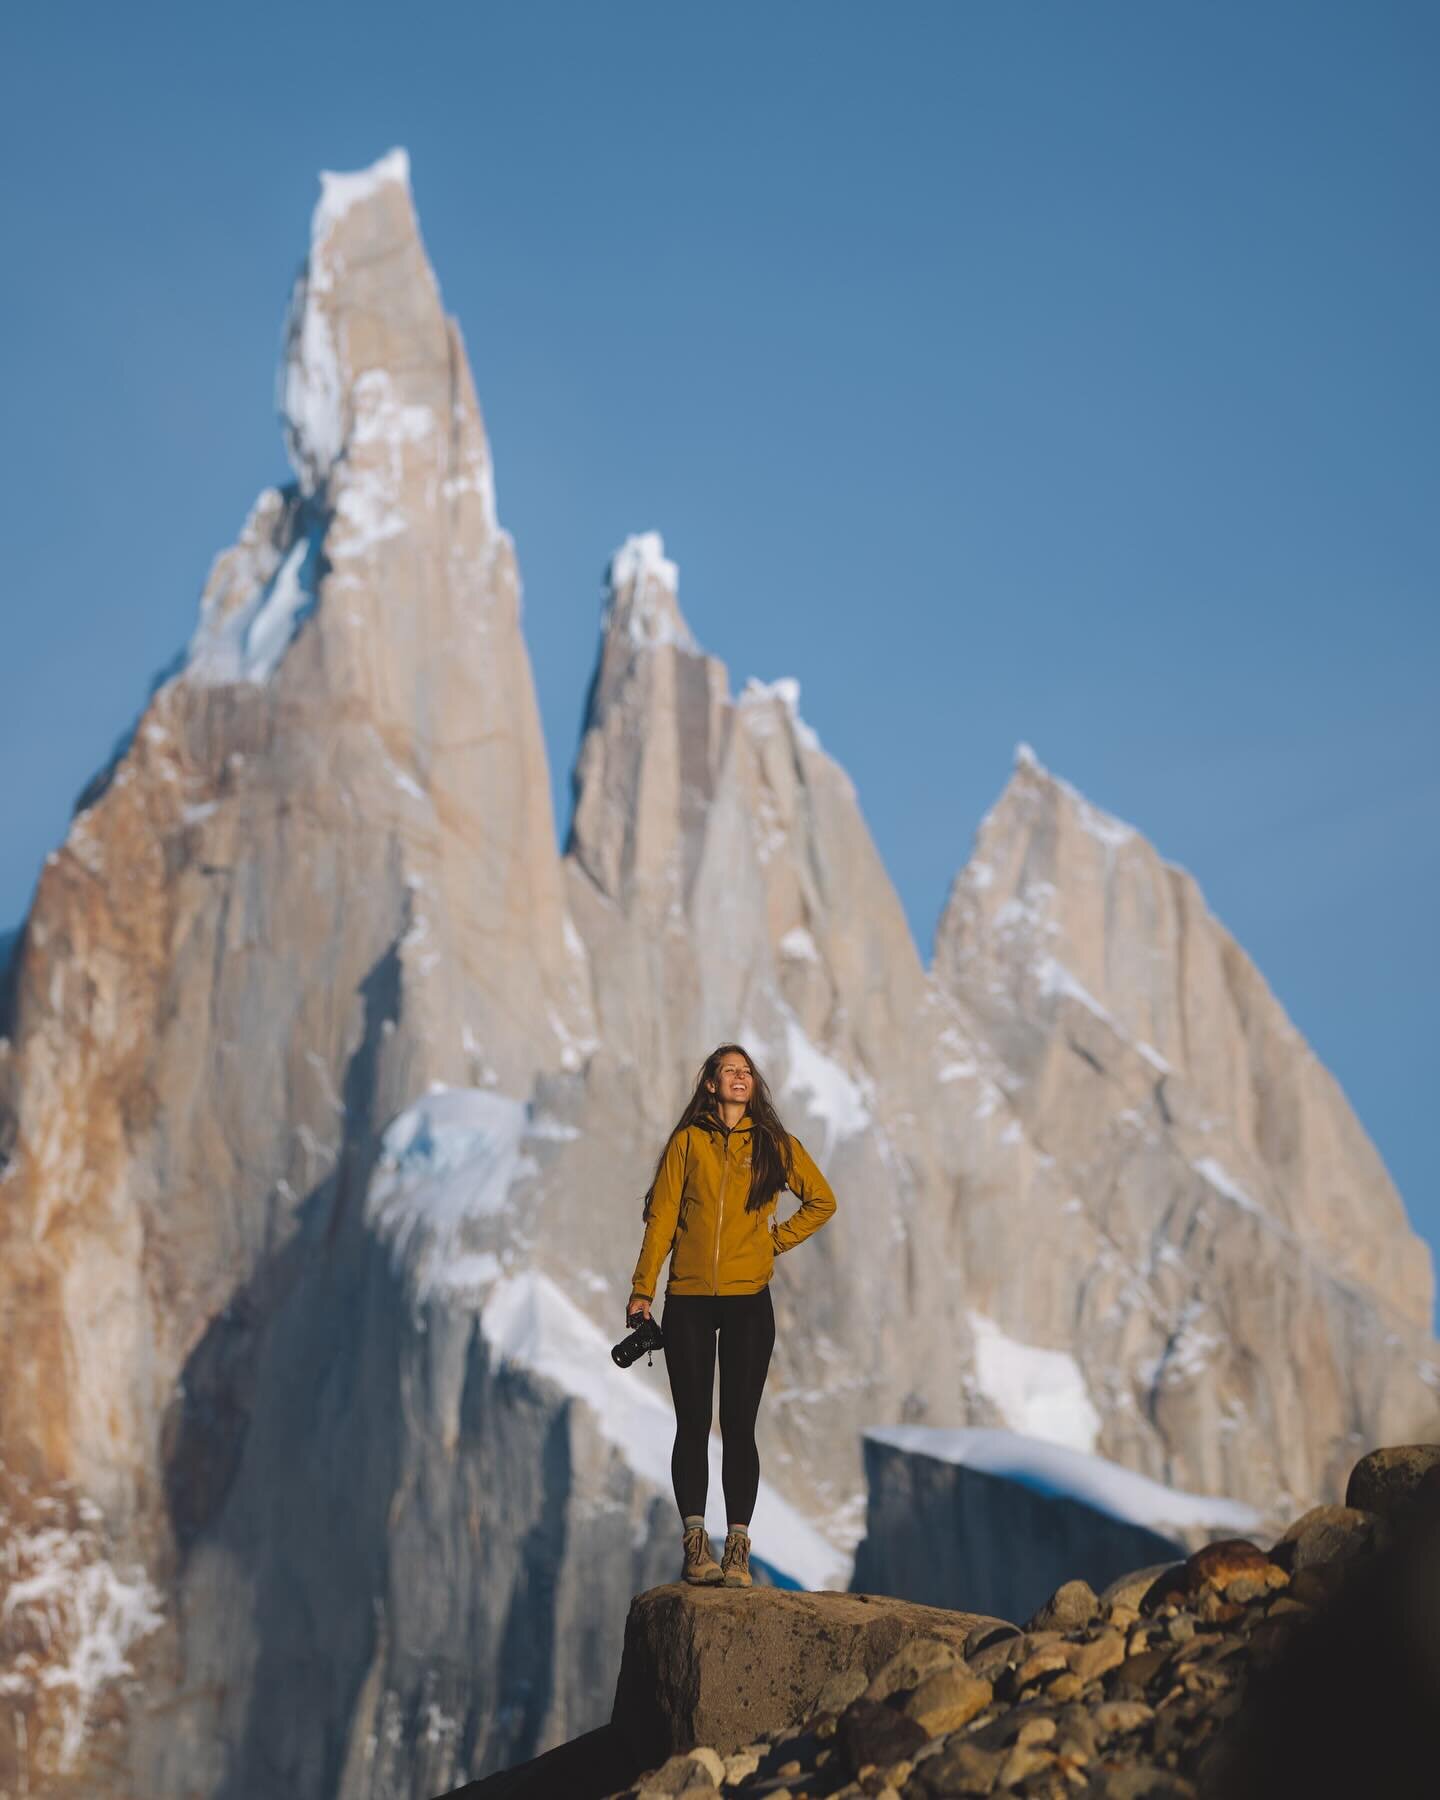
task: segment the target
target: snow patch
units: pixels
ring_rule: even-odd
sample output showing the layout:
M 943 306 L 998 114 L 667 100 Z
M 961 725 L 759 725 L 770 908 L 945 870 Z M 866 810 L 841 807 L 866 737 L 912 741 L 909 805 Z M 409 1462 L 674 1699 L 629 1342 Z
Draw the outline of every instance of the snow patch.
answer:
M 763 736 L 767 729 L 763 712 L 758 714 L 749 710 L 778 700 L 788 715 L 796 738 L 807 749 L 819 751 L 821 747 L 818 735 L 799 715 L 800 683 L 795 677 L 782 677 L 768 684 L 751 676 L 739 696 L 739 705 L 747 710 L 747 723 L 753 735 Z
M 820 962 L 819 953 L 813 937 L 809 930 L 802 926 L 796 926 L 787 931 L 780 939 L 778 949 L 782 958 L 799 961 Z
M 226 606 L 232 591 L 228 583 L 207 597 L 186 654 L 185 676 L 203 686 L 249 683 L 262 685 L 271 678 L 296 634 L 317 605 L 317 579 L 323 526 L 314 518 L 292 544 L 269 579 L 258 585 L 244 604 Z
M 391 1121 L 382 1137 L 379 1159 L 366 1196 L 365 1219 L 389 1242 L 397 1267 L 412 1270 L 417 1297 L 470 1293 L 495 1277 L 499 1266 L 492 1254 L 474 1256 L 463 1251 L 467 1225 L 503 1214 L 515 1183 L 538 1170 L 522 1145 L 531 1132 L 527 1104 L 495 1091 L 437 1086 Z
M 1013 1431 L 1079 1452 L 1092 1452 L 1102 1425 L 1077 1362 L 1069 1353 L 1025 1344 L 1010 1337 L 989 1317 L 972 1310 L 968 1315 L 973 1334 L 977 1386 Z
M 1249 1537 L 1263 1522 L 1258 1511 L 1236 1500 L 1183 1492 L 1078 1449 L 1006 1431 L 980 1428 L 943 1428 L 903 1425 L 865 1430 L 865 1437 L 914 1453 L 1011 1480 L 1043 1495 L 1076 1500 L 1116 1519 L 1159 1532 L 1214 1528 Z
M 106 1560 L 94 1531 L 44 1527 L 32 1531 L 8 1529 L 5 1540 L 9 1582 L 0 1611 L 0 1624 L 7 1638 L 28 1645 L 15 1659 L 16 1667 L 0 1677 L 0 1693 L 14 1694 L 35 1689 L 60 1691 L 61 1732 L 58 1759 L 62 1769 L 72 1767 L 84 1745 L 93 1704 L 106 1685 L 133 1672 L 127 1652 L 163 1623 L 162 1597 L 139 1566 L 122 1575 Z
M 783 1091 L 803 1100 L 812 1116 L 819 1120 L 825 1132 L 824 1156 L 828 1157 L 841 1140 L 863 1133 L 874 1123 L 871 1108 L 873 1089 L 868 1080 L 858 1081 L 842 1065 L 815 1046 L 793 1015 L 787 1015 L 785 1047 L 787 1074 Z
M 631 642 L 644 650 L 670 644 L 691 654 L 700 654 L 700 649 L 678 609 L 678 566 L 665 557 L 663 539 L 657 531 L 631 535 L 610 560 L 602 628 L 608 631 L 618 616 Z
M 526 1368 L 588 1406 L 602 1435 L 618 1450 L 635 1474 L 662 1495 L 672 1493 L 671 1460 L 675 1428 L 673 1407 L 637 1369 L 619 1370 L 608 1353 L 615 1337 L 603 1333 L 549 1277 L 531 1268 L 495 1282 L 479 1315 L 482 1333 L 501 1358 Z M 751 1523 L 757 1556 L 807 1588 L 845 1589 L 851 1565 L 807 1520 L 762 1478 Z M 713 1432 L 708 1443 L 709 1477 L 706 1525 L 720 1537 L 726 1529 L 719 1440 Z
M 321 243 L 339 219 L 354 206 L 370 199 L 387 183 L 400 183 L 409 193 L 411 172 L 408 151 L 402 147 L 395 147 L 364 170 L 352 172 L 320 171 L 321 196 L 312 216 L 312 246 Z

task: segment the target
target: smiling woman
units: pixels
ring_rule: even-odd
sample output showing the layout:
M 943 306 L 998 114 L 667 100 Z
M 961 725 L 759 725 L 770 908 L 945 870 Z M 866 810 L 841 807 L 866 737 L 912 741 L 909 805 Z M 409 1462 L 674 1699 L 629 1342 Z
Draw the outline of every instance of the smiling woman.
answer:
M 748 1528 L 760 1478 L 754 1427 L 776 1334 L 769 1286 L 775 1258 L 818 1230 L 837 1209 L 832 1189 L 799 1140 L 786 1132 L 773 1107 L 766 1082 L 742 1045 L 725 1043 L 707 1057 L 687 1105 L 662 1151 L 644 1206 L 646 1228 L 627 1306 L 627 1324 L 649 1317 L 660 1267 L 670 1255 L 670 1272 L 661 1327 L 677 1421 L 671 1471 L 683 1532 L 685 1581 L 750 1587 Z M 720 1370 L 720 1416 L 728 1529 L 721 1563 L 714 1560 L 704 1522 L 717 1338 Z M 776 1224 L 778 1193 L 787 1188 L 802 1202 L 796 1213 Z

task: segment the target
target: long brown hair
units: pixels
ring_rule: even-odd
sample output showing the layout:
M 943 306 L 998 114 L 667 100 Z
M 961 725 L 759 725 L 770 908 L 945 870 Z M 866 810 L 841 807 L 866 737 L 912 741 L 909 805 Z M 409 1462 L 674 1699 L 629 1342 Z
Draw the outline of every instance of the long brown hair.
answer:
M 655 1188 L 667 1153 L 676 1136 L 692 1124 L 716 1132 L 724 1129 L 718 1106 L 719 1071 L 726 1057 L 737 1053 L 745 1058 L 754 1082 L 747 1108 L 752 1121 L 751 1185 L 746 1204 L 748 1210 L 760 1210 L 790 1179 L 794 1167 L 791 1141 L 774 1108 L 768 1086 L 752 1055 L 739 1043 L 725 1043 L 713 1050 L 701 1067 L 691 1096 L 666 1141 L 644 1200 L 643 1215 L 648 1221 Z M 707 1083 L 716 1084 L 713 1093 Z

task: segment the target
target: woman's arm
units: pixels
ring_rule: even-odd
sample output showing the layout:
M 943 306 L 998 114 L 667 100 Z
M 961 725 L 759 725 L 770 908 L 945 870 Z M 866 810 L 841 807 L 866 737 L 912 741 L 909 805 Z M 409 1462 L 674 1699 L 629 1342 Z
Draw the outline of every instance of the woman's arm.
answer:
M 678 1132 L 670 1140 L 657 1177 L 648 1211 L 645 1233 L 632 1280 L 631 1304 L 638 1299 L 653 1301 L 661 1267 L 673 1246 L 684 1179 L 688 1139 L 686 1132 Z
M 835 1212 L 837 1202 L 829 1184 L 798 1138 L 791 1136 L 793 1167 L 788 1187 L 801 1201 L 800 1207 L 786 1219 L 773 1227 L 776 1254 L 793 1248 L 821 1227 Z

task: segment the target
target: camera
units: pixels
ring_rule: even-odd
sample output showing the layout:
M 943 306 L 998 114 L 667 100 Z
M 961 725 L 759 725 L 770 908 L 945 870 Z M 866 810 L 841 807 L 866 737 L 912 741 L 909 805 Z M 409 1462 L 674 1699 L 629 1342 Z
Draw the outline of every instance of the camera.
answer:
M 612 1359 L 619 1368 L 628 1368 L 643 1355 L 647 1355 L 653 1366 L 653 1350 L 665 1348 L 660 1325 L 651 1317 L 642 1317 L 637 1327 L 610 1350 Z

